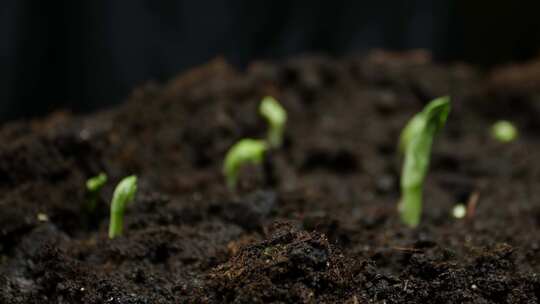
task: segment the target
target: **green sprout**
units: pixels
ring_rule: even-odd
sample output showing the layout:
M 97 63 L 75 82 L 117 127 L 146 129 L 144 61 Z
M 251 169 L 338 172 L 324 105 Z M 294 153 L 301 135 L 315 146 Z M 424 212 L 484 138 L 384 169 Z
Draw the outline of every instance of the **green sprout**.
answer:
M 99 192 L 104 185 L 107 181 L 107 175 L 104 173 L 100 173 L 100 174 L 91 178 L 87 180 L 86 185 L 88 192 L 95 193 L 95 192 Z
M 399 206 L 402 221 L 410 227 L 416 227 L 420 222 L 422 203 L 422 195 L 423 183 L 429 166 L 432 144 L 435 136 L 444 125 L 450 111 L 450 97 L 446 96 L 435 99 L 432 101 L 419 113 L 413 117 L 402 131 L 400 141 L 400 148 L 404 154 L 404 161 L 401 178 L 401 198 Z
M 516 139 L 518 135 L 518 131 L 516 127 L 510 122 L 505 120 L 501 120 L 497 122 L 492 126 L 491 131 L 492 137 L 501 142 L 506 143 L 511 142 Z
M 271 148 L 279 148 L 282 144 L 283 140 L 283 136 L 287 119 L 287 115 L 286 111 L 280 104 L 277 100 L 272 97 L 268 96 L 263 98 L 259 107 L 259 111 L 260 115 L 264 117 L 267 121 L 269 125 L 267 139 Z
M 114 192 L 112 201 L 111 205 L 111 209 L 109 229 L 109 238 L 112 239 L 116 237 L 121 235 L 123 230 L 124 214 L 126 206 L 134 199 L 137 189 L 137 177 L 134 175 L 125 178 L 118 184 Z
M 86 187 L 88 195 L 87 208 L 89 212 L 93 212 L 95 209 L 100 191 L 107 181 L 107 175 L 104 173 L 100 173 L 100 174 L 91 178 L 87 180 L 86 185 Z
M 248 139 L 242 139 L 230 148 L 226 155 L 223 167 L 223 173 L 225 176 L 229 189 L 233 190 L 236 186 L 238 178 L 238 174 L 242 166 L 249 164 L 259 164 L 263 161 L 265 152 L 268 148 L 266 142 L 262 140 Z

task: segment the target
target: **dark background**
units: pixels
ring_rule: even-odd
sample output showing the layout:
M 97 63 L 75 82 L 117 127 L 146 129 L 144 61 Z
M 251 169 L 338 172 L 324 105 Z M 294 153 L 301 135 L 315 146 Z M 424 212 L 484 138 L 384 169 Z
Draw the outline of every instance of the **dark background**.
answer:
M 183 1 L 151 0 L 108 1 L 104 0 L 73 0 L 55 1 L 3 0 L 0 5 L 0 120 L 31 117 L 61 108 L 80 112 L 98 109 L 121 101 L 133 87 L 150 80 L 163 81 L 186 69 L 221 55 L 241 68 L 254 59 L 277 59 L 305 52 L 316 52 L 336 56 L 366 51 L 372 48 L 385 48 L 395 50 L 422 48 L 430 49 L 438 61 L 466 61 L 484 66 L 526 60 L 536 55 L 540 44 L 540 1 L 405 0 L 383 1 L 259 1 L 250 0 L 231 1 L 187 0 Z

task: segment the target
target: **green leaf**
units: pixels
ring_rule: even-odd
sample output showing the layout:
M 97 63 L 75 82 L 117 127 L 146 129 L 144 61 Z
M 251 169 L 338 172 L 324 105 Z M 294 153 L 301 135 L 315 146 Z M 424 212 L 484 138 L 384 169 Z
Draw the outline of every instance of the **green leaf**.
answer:
M 225 157 L 223 168 L 223 173 L 226 178 L 227 184 L 230 189 L 234 189 L 236 186 L 239 172 L 242 166 L 249 164 L 259 164 L 263 161 L 265 153 L 268 147 L 265 141 L 252 139 L 242 139 L 230 148 Z
M 267 139 L 271 148 L 278 148 L 282 145 L 284 132 L 287 119 L 287 115 L 286 111 L 277 100 L 272 97 L 268 96 L 262 99 L 262 101 L 259 107 L 259 111 L 260 115 L 264 117 L 267 121 L 269 125 Z
M 423 110 L 412 118 L 402 132 L 400 140 L 400 148 L 404 153 L 404 162 L 402 170 L 401 183 L 401 199 L 399 207 L 402 221 L 413 228 L 419 224 L 422 210 L 422 193 L 424 180 L 428 170 L 430 161 L 432 144 L 435 136 L 444 125 L 450 111 L 450 97 L 442 97 L 434 100 L 427 105 Z

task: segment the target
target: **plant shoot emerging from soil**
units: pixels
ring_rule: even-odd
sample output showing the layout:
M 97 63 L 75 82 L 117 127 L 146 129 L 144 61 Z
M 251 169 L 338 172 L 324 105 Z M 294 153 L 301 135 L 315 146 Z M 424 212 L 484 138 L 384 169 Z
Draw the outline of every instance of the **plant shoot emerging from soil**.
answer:
M 229 189 L 234 190 L 236 186 L 238 178 L 238 174 L 242 166 L 249 164 L 259 164 L 263 161 L 265 152 L 268 148 L 267 144 L 264 140 L 246 139 L 242 139 L 231 147 L 227 153 L 224 161 L 223 170 L 226 180 Z
M 88 195 L 87 207 L 88 211 L 92 212 L 95 209 L 98 197 L 100 191 L 107 181 L 107 175 L 104 173 L 100 173 L 100 174 L 91 178 L 87 180 L 86 185 L 86 187 Z
M 492 126 L 491 131 L 492 137 L 497 140 L 504 143 L 512 142 L 513 141 L 517 138 L 518 134 L 517 128 L 510 122 L 505 120 L 500 120 L 502 121 L 498 121 Z
M 402 221 L 410 227 L 416 227 L 420 222 L 422 203 L 422 192 L 424 180 L 429 166 L 432 144 L 435 136 L 444 125 L 448 116 L 450 109 L 450 98 L 447 96 L 436 99 L 432 101 L 419 113 L 412 118 L 403 130 L 401 134 L 399 146 L 400 150 L 404 153 L 404 161 L 401 178 L 401 199 L 399 205 L 399 209 Z
M 112 201 L 111 206 L 109 230 L 109 238 L 112 239 L 122 234 L 123 230 L 124 214 L 126 206 L 134 199 L 137 189 L 137 177 L 133 175 L 123 179 L 117 186 L 114 192 Z
M 269 125 L 267 140 L 271 148 L 279 148 L 282 144 L 283 140 L 283 136 L 287 119 L 287 114 L 285 110 L 277 100 L 272 97 L 268 96 L 263 99 L 259 107 L 259 111 L 260 115 L 264 117 L 267 121 Z
M 86 185 L 88 192 L 92 193 L 99 192 L 104 185 L 107 181 L 107 175 L 104 173 L 100 173 L 100 174 L 87 180 Z

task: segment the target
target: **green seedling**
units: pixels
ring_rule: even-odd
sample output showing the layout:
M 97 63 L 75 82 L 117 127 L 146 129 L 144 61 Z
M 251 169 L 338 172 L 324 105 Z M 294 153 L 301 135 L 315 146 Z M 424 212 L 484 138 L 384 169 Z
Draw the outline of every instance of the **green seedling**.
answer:
M 92 193 L 99 192 L 104 185 L 107 181 L 107 175 L 104 173 L 100 173 L 100 174 L 87 180 L 86 185 L 88 192 Z
M 268 147 L 266 142 L 262 140 L 248 139 L 242 139 L 231 147 L 227 153 L 224 161 L 223 170 L 226 180 L 229 189 L 234 190 L 236 186 L 240 169 L 245 165 L 250 164 L 259 164 L 263 161 L 265 152 L 267 151 Z
M 277 100 L 272 97 L 268 96 L 263 99 L 259 107 L 259 111 L 260 115 L 264 117 L 267 121 L 269 125 L 267 140 L 271 148 L 278 148 L 282 146 L 283 140 L 285 127 L 287 119 L 287 114 L 285 110 Z
M 111 206 L 110 216 L 109 233 L 109 238 L 112 239 L 118 236 L 122 235 L 123 229 L 124 215 L 126 207 L 129 203 L 133 201 L 137 190 L 137 177 L 133 175 L 123 179 L 117 186 L 114 192 L 112 201 Z
M 441 97 L 432 101 L 419 113 L 412 118 L 403 130 L 400 139 L 399 147 L 404 154 L 404 161 L 401 178 L 401 197 L 399 208 L 402 221 L 407 225 L 411 227 L 416 227 L 420 222 L 422 203 L 422 192 L 424 180 L 428 170 L 429 166 L 432 145 L 434 138 L 438 132 L 444 125 L 450 111 L 450 97 Z
M 100 174 L 87 180 L 86 185 L 87 193 L 88 197 L 87 202 L 87 208 L 89 212 L 93 212 L 95 210 L 99 194 L 100 191 L 107 181 L 107 175 L 104 173 L 100 173 Z
M 518 134 L 517 128 L 510 122 L 505 120 L 500 120 L 502 121 L 498 121 L 492 126 L 491 131 L 492 137 L 497 140 L 504 143 L 512 142 L 513 141 L 517 138 Z

